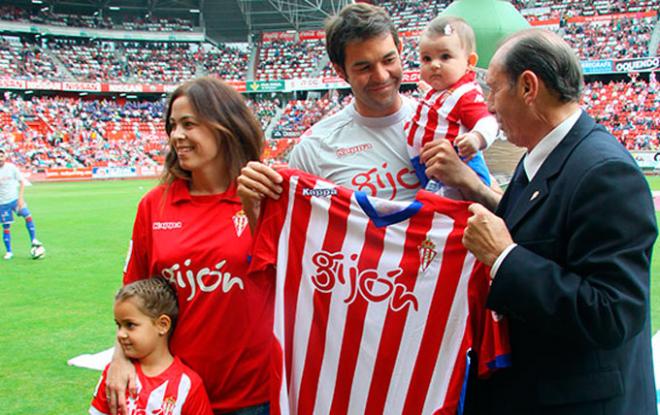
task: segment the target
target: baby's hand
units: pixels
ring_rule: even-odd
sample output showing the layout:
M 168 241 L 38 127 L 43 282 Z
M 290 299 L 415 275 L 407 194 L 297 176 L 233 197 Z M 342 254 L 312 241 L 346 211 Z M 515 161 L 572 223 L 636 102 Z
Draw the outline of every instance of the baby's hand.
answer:
M 454 140 L 454 144 L 458 150 L 459 155 L 466 161 L 468 161 L 473 158 L 476 153 L 482 148 L 483 140 L 480 134 L 475 132 L 469 132 L 464 134 L 460 135 Z
M 422 96 L 425 96 L 430 89 L 432 88 L 430 84 L 429 84 L 425 81 L 420 79 L 417 85 L 418 90 L 421 92 Z

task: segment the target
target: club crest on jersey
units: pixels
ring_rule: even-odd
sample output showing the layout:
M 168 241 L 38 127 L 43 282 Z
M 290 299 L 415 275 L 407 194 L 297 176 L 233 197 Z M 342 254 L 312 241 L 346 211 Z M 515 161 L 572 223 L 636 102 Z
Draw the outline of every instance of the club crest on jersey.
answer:
M 420 258 L 420 267 L 422 272 L 426 271 L 428 267 L 437 255 L 436 246 L 428 237 L 426 240 L 421 243 L 418 247 Z
M 319 187 L 315 188 L 302 188 L 302 196 L 323 197 L 329 197 L 337 195 L 337 189 L 333 187 L 324 187 L 320 188 Z
M 248 224 L 248 220 L 244 210 L 241 209 L 241 210 L 236 213 L 232 218 L 233 223 L 236 231 L 237 237 L 240 237 L 246 228 Z

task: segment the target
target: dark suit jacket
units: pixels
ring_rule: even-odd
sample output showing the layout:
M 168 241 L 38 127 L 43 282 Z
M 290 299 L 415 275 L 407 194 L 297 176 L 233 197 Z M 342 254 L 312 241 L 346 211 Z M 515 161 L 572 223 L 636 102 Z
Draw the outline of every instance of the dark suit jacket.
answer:
M 502 262 L 492 285 L 486 306 L 509 317 L 513 367 L 498 373 L 479 387 L 480 413 L 507 414 L 555 414 L 644 415 L 657 413 L 651 354 L 649 306 L 649 276 L 651 251 L 657 235 L 654 207 L 646 180 L 630 155 L 608 132 L 583 113 L 574 127 L 549 156 L 508 214 L 504 218 L 517 245 Z M 496 211 L 503 212 L 509 200 L 506 192 Z

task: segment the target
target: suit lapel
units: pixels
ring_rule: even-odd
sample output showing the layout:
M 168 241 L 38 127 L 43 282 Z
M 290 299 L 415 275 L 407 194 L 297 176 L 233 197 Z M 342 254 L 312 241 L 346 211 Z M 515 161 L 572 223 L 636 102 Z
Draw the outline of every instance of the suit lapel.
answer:
M 510 230 L 514 230 L 523 218 L 537 206 L 541 205 L 548 195 L 551 189 L 549 181 L 561 171 L 562 167 L 576 146 L 595 126 L 595 122 L 584 111 L 576 123 L 566 136 L 550 154 L 536 174 L 521 195 L 516 205 L 504 219 Z M 497 211 L 504 211 L 499 206 Z

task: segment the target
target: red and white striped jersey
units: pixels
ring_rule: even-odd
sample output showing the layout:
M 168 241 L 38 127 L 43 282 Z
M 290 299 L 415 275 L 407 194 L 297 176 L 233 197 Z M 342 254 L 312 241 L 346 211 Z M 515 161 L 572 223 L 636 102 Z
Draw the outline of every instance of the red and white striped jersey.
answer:
M 151 377 L 145 375 L 142 371 L 139 363 L 135 362 L 137 377 L 137 397 L 127 396 L 127 415 L 144 415 L 148 414 L 169 415 L 212 415 L 212 410 L 208 398 L 201 380 L 197 374 L 181 362 L 178 357 L 174 357 L 172 364 L 159 375 Z M 105 391 L 108 368 L 109 364 L 105 369 L 97 385 L 89 411 L 89 415 L 109 415 L 110 411 Z
M 439 138 L 446 138 L 452 143 L 457 136 L 474 130 L 482 134 L 488 146 L 497 138 L 498 126 L 496 119 L 488 110 L 481 87 L 475 80 L 476 76 L 475 72 L 469 72 L 448 89 L 440 91 L 432 89 L 420 101 L 413 117 L 405 126 L 408 148 L 411 158 L 419 155 L 424 144 Z
M 486 269 L 460 244 L 468 216 L 467 203 L 448 200 L 421 190 L 413 203 L 377 199 L 343 188 L 296 170 L 281 170 L 284 190 L 280 199 L 265 202 L 256 233 L 250 276 L 256 278 L 263 272 L 276 275 L 274 341 L 271 411 L 276 414 L 381 414 L 456 413 L 460 407 L 469 364 L 468 351 L 473 350 L 478 357 L 479 374 L 486 375 L 491 369 L 508 365 L 508 337 L 502 321 L 484 307 L 490 281 Z

